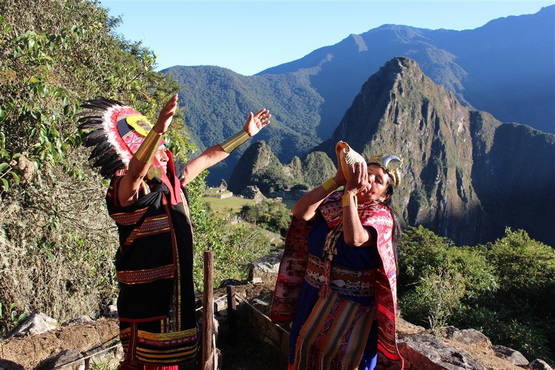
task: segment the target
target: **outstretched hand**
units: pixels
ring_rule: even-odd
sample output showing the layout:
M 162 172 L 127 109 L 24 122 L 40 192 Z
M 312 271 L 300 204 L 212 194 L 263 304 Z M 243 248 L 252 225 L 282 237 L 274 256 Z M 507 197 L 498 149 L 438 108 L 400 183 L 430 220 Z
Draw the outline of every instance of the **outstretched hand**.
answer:
M 270 124 L 271 115 L 268 109 L 262 109 L 255 114 L 250 112 L 245 123 L 243 130 L 248 133 L 251 137 L 255 135 L 264 127 Z
M 178 94 L 174 94 L 166 104 L 160 112 L 156 125 L 154 126 L 154 130 L 158 132 L 163 134 L 168 130 L 171 123 L 174 115 L 176 111 L 177 107 Z

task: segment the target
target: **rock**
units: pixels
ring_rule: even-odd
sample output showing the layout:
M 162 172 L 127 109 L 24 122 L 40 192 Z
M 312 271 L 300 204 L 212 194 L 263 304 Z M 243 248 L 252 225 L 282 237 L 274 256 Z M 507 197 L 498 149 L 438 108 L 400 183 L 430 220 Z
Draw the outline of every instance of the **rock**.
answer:
M 453 334 L 459 329 L 453 326 L 448 326 L 444 328 L 445 332 L 445 336 L 450 339 L 454 338 L 453 337 Z
M 82 315 L 75 318 L 71 319 L 67 321 L 62 324 L 64 326 L 68 326 L 82 324 L 91 323 L 95 322 L 87 315 Z
M 485 370 L 485 367 L 480 364 L 467 353 L 449 345 L 432 335 L 426 334 L 412 334 L 400 339 L 398 343 L 401 354 L 405 359 L 407 369 L 445 370 L 443 369 L 453 370 L 468 369 Z
M 0 359 L 0 370 L 24 370 L 24 367 L 19 364 L 16 363 L 8 360 Z
M 112 305 L 108 305 L 105 311 L 104 316 L 111 318 L 116 318 L 118 317 L 118 313 L 117 306 L 114 304 L 110 304 Z
M 525 367 L 530 363 L 520 352 L 505 346 L 499 345 L 493 345 L 492 348 L 496 355 L 501 358 L 505 359 L 517 366 Z
M 543 360 L 539 359 L 535 359 L 535 360 L 529 363 L 529 369 L 536 370 L 553 370 L 551 366 L 550 366 Z
M 255 200 L 255 202 L 257 202 L 261 201 L 266 198 L 262 193 L 259 188 L 255 185 L 251 186 L 248 186 L 243 190 L 242 195 L 246 198 Z
M 31 181 L 36 170 L 34 162 L 29 160 L 26 156 L 27 153 L 23 153 L 18 159 L 17 163 L 17 167 L 19 170 L 22 178 L 24 182 L 27 182 Z
M 401 337 L 412 334 L 420 334 L 425 332 L 426 330 L 424 327 L 413 324 L 407 321 L 400 317 L 397 320 L 397 327 L 398 335 Z
M 107 348 L 104 345 L 100 345 L 82 353 L 85 358 L 85 366 L 88 368 L 98 368 L 117 368 L 120 361 L 124 358 L 123 349 L 121 343 L 117 343 L 116 345 L 112 345 Z
M 227 309 L 227 299 L 224 299 L 227 297 L 223 296 L 225 297 L 220 297 L 219 299 L 215 299 L 214 304 L 214 313 L 218 314 L 225 313 Z
M 452 335 L 452 339 L 466 344 L 478 345 L 483 346 L 489 349 L 491 348 L 492 344 L 489 338 L 479 331 L 474 329 L 466 329 L 462 330 L 458 330 L 454 331 Z
M 250 275 L 249 273 L 250 280 L 254 283 L 262 282 L 273 283 L 277 277 L 280 261 L 281 263 L 281 252 L 275 252 L 268 255 L 262 257 L 252 262 L 249 267 L 250 269 Z
M 33 313 L 20 324 L 13 330 L 10 336 L 23 336 L 27 334 L 34 335 L 44 333 L 48 331 L 52 330 L 58 327 L 58 322 L 54 319 L 50 317 L 43 313 L 37 313 Z
M 85 362 L 82 354 L 78 351 L 74 349 L 69 349 L 61 352 L 46 359 L 40 363 L 37 367 L 38 370 L 56 369 L 59 370 L 85 370 Z

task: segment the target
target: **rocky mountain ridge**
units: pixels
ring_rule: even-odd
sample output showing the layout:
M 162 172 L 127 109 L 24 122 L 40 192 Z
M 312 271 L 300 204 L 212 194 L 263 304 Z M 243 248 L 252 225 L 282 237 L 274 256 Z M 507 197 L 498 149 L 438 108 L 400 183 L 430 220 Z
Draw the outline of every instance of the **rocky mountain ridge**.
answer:
M 423 29 L 399 25 L 384 25 L 361 34 L 352 34 L 336 44 L 320 48 L 297 60 L 270 68 L 254 76 L 243 76 L 227 69 L 211 66 L 175 66 L 162 71 L 180 83 L 186 122 L 193 138 L 201 149 L 220 142 L 240 129 L 247 112 L 266 107 L 272 111 L 274 123 L 256 138 L 265 140 L 281 162 L 290 162 L 295 155 L 301 157 L 308 153 L 309 149 L 330 137 L 364 82 L 387 61 L 396 56 L 407 56 L 417 61 L 426 75 L 439 84 L 454 92 L 460 102 L 492 113 L 497 119 L 507 122 L 521 122 L 548 132 L 555 132 L 555 55 L 551 52 L 555 46 L 555 33 L 553 29 L 555 5 L 541 9 L 535 14 L 508 17 L 494 20 L 479 28 L 461 31 Z M 212 185 L 218 184 L 221 178 L 228 179 L 239 157 L 245 149 L 241 148 L 226 161 L 211 170 L 208 180 Z
M 472 110 L 458 102 L 455 94 L 436 84 L 424 74 L 415 61 L 405 58 L 393 58 L 365 83 L 330 139 L 317 146 L 314 150 L 327 153 L 333 159 L 336 141 L 345 140 L 355 149 L 367 157 L 382 153 L 396 153 L 404 159 L 404 176 L 402 184 L 394 196 L 394 205 L 404 222 L 413 225 L 422 225 L 461 244 L 470 244 L 492 240 L 501 235 L 506 226 L 525 229 L 535 238 L 551 245 L 555 245 L 555 232 L 550 224 L 554 218 L 555 198 L 551 189 L 555 188 L 555 135 L 541 132 L 525 125 L 503 124 L 485 112 Z M 240 162 L 253 162 L 253 158 L 244 158 Z
M 273 152 L 270 146 L 265 141 L 260 141 L 251 145 L 245 152 L 236 166 L 231 176 L 229 183 L 229 189 L 236 193 L 241 193 L 246 186 L 251 185 L 257 186 L 261 191 L 267 195 L 289 189 L 296 185 L 303 185 L 306 187 L 315 187 L 324 181 L 335 173 L 335 165 L 328 155 L 322 152 L 314 151 L 305 156 L 302 160 L 296 156 L 287 164 L 282 164 Z
M 555 133 L 555 57 L 552 51 L 555 44 L 555 4 L 543 8 L 535 14 L 512 16 L 495 19 L 478 28 L 460 31 L 443 29 L 433 30 L 400 25 L 383 25 L 362 34 L 353 34 L 336 44 L 318 49 L 297 60 L 264 70 L 258 75 L 296 73 L 305 73 L 309 75 L 311 85 L 323 97 L 322 116 L 319 131 L 324 138 L 332 132 L 364 81 L 387 61 L 396 56 L 404 56 L 415 60 L 432 80 L 454 92 L 462 103 L 487 111 L 503 122 L 521 122 L 544 131 Z

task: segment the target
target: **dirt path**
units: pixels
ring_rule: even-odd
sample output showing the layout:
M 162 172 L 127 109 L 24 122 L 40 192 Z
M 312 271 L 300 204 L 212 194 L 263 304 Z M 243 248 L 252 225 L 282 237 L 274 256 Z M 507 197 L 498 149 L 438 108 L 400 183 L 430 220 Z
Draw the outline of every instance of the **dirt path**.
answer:
M 14 368 L 20 368 L 31 369 L 39 365 L 41 361 L 64 350 L 73 349 L 82 352 L 89 350 L 101 344 L 107 344 L 114 341 L 117 337 L 118 333 L 118 325 L 116 319 L 108 319 L 102 318 L 92 323 L 72 325 L 38 335 L 12 339 L 8 341 L 0 342 L 0 359 L 4 360 L 4 363 L 0 360 L 0 366 L 7 369 Z

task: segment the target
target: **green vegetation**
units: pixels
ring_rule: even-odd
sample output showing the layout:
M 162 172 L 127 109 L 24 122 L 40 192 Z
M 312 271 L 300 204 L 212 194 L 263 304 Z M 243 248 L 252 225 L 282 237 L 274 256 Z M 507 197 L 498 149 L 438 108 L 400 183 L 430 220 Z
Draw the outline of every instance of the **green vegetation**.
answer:
M 241 216 L 247 221 L 255 224 L 274 232 L 279 233 L 283 236 L 285 236 L 291 220 L 291 212 L 282 201 L 273 199 L 267 199 L 250 206 L 244 206 L 241 210 Z
M 206 196 L 202 198 L 204 202 L 206 202 L 211 210 L 216 213 L 224 213 L 222 214 L 231 213 L 238 213 L 243 207 L 253 205 L 255 200 L 234 196 L 229 198 L 221 199 L 209 196 Z
M 44 312 L 62 322 L 82 314 L 96 315 L 115 298 L 117 291 L 113 261 L 118 242 L 114 223 L 107 215 L 104 198 L 107 183 L 91 169 L 87 162 L 89 151 L 81 146 L 81 137 L 76 128 L 77 114 L 81 101 L 98 96 L 106 96 L 132 105 L 152 119 L 170 95 L 179 89 L 178 85 L 156 71 L 154 53 L 138 44 L 121 39 L 113 32 L 119 21 L 112 18 L 92 0 L 46 0 L 38 2 L 27 0 L 5 0 L 0 3 L 0 194 L 3 208 L 0 217 L 0 336 L 10 330 L 25 314 L 34 310 Z M 194 189 L 204 186 L 204 178 L 199 178 L 191 190 L 193 221 L 196 229 L 195 276 L 200 281 L 202 250 L 210 248 L 215 251 L 217 278 L 245 278 L 245 263 L 266 252 L 270 244 L 264 230 L 239 224 L 231 226 L 225 219 L 213 218 L 201 200 L 202 192 Z M 173 120 L 170 136 L 171 150 L 183 160 L 193 148 L 185 135 L 182 114 Z
M 260 134 L 259 139 L 266 140 L 281 159 L 290 160 L 294 154 L 308 150 L 321 140 L 315 131 L 319 121 L 318 106 L 321 98 L 310 85 L 309 79 L 300 73 L 283 76 L 242 76 L 230 70 L 214 66 L 192 67 L 176 66 L 162 71 L 182 84 L 181 94 L 188 98 L 182 101 L 187 110 L 192 133 L 206 147 L 222 141 L 230 135 L 241 129 L 247 113 L 266 107 L 272 112 L 272 124 Z
M 399 278 L 399 295 L 403 316 L 411 322 L 428 324 L 431 329 L 438 330 L 448 324 L 463 328 L 477 328 L 490 337 L 493 342 L 517 349 L 530 358 L 541 358 L 552 361 L 555 357 L 555 318 L 553 310 L 555 302 L 555 252 L 552 248 L 532 239 L 523 230 L 515 231 L 507 229 L 504 237 L 491 243 L 469 247 L 456 247 L 450 240 L 441 237 L 422 227 L 408 227 L 405 231 L 400 247 L 401 272 Z
M 208 209 L 202 197 L 206 192 L 205 173 L 188 185 L 188 189 L 190 197 L 190 204 L 195 238 L 194 275 L 196 288 L 202 290 L 203 263 L 202 259 L 204 250 L 211 249 L 214 253 L 214 275 L 216 287 L 224 279 L 233 279 L 242 280 L 247 277 L 247 265 L 255 259 L 269 253 L 271 246 L 271 241 L 268 235 L 261 228 L 242 222 L 233 224 L 223 217 L 217 217 Z

